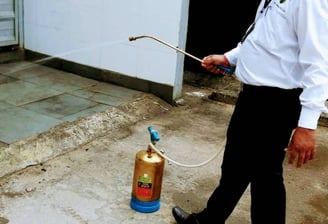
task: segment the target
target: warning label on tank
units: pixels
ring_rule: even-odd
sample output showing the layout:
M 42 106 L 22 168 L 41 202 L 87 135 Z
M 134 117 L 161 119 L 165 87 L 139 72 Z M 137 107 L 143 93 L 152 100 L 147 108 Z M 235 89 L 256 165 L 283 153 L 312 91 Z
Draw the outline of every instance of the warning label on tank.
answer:
M 149 178 L 147 174 L 142 175 L 144 176 L 139 176 L 138 181 L 137 191 L 136 194 L 140 196 L 144 196 L 148 197 L 151 196 L 152 192 L 152 182 L 150 176 Z

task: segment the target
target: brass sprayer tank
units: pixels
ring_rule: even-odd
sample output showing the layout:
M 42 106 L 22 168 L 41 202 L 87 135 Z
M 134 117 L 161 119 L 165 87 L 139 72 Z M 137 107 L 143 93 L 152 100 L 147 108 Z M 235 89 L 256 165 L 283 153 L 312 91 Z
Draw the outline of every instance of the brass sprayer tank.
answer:
M 139 212 L 148 213 L 157 211 L 160 207 L 160 199 L 161 189 L 164 169 L 165 159 L 155 151 L 148 145 L 147 149 L 142 150 L 138 152 L 135 157 L 135 164 L 133 177 L 132 192 L 130 204 L 131 208 Z M 160 140 L 158 133 L 154 130 L 152 126 L 148 126 L 148 131 L 150 132 L 152 145 L 153 144 Z

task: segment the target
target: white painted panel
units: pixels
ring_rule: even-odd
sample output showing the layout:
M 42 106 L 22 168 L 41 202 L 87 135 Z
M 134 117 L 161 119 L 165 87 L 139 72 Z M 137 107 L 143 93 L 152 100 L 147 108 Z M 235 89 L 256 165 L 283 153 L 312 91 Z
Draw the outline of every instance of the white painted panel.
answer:
M 24 5 L 25 16 L 24 21 L 25 48 L 49 55 L 58 55 L 68 60 L 121 73 L 125 75 L 173 86 L 175 84 L 177 69 L 179 60 L 177 54 L 174 50 L 148 39 L 142 39 L 131 42 L 127 39 L 131 36 L 146 34 L 162 39 L 177 47 L 180 41 L 183 45 L 178 47 L 184 50 L 184 41 L 181 41 L 181 22 L 182 11 L 189 11 L 182 8 L 184 0 L 169 0 L 165 1 L 143 0 L 124 0 L 120 1 L 114 0 L 39 0 L 25 0 Z

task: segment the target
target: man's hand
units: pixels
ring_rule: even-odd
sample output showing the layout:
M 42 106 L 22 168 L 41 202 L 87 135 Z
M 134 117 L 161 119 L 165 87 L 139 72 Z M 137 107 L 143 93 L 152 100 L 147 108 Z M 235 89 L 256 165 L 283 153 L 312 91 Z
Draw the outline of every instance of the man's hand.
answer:
M 220 65 L 228 67 L 230 66 L 230 64 L 226 57 L 222 54 L 223 55 L 217 54 L 212 54 L 214 55 L 209 55 L 203 58 L 202 61 L 201 66 L 205 68 L 207 70 L 215 74 L 218 74 L 225 75 L 225 72 L 217 67 L 217 65 Z
M 313 159 L 316 153 L 316 144 L 315 131 L 316 130 L 299 127 L 297 127 L 294 131 L 290 142 L 288 146 L 285 150 L 289 155 L 288 163 L 292 165 L 296 159 L 296 165 L 299 169 L 302 165 Z

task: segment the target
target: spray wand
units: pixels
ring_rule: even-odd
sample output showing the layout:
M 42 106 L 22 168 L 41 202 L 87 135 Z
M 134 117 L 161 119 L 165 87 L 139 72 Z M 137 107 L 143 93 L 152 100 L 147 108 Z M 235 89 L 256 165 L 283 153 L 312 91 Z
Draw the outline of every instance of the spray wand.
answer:
M 129 37 L 129 41 L 134 41 L 141 38 L 149 38 L 159 42 L 169 47 L 174 49 L 179 52 L 196 60 L 202 63 L 203 61 L 199 58 L 192 55 L 178 48 L 171 45 L 166 42 L 152 36 L 146 35 L 142 35 L 140 36 L 133 36 Z M 228 67 L 220 65 L 215 65 L 220 71 L 221 69 L 222 74 L 226 76 L 232 76 L 234 70 L 232 67 Z

